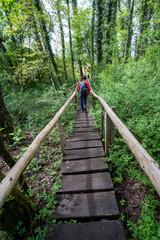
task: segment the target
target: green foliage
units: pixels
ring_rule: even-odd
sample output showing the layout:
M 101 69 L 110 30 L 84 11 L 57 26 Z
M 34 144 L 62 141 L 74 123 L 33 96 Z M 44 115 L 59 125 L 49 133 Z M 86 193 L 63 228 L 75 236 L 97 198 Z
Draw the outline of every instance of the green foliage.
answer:
M 156 216 L 156 209 L 159 205 L 159 204 L 155 199 L 153 196 L 150 195 L 146 197 L 144 202 L 142 204 L 141 219 L 138 220 L 137 224 L 134 224 L 132 221 L 128 221 L 129 230 L 133 232 L 133 238 L 131 239 L 150 240 L 156 240 L 160 239 L 160 229 L 159 220 Z

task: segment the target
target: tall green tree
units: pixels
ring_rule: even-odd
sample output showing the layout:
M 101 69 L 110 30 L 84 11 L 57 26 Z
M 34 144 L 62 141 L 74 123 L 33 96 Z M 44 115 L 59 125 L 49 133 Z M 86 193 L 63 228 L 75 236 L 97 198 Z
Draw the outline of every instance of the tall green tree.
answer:
M 103 1 L 101 0 L 97 0 L 97 63 L 99 64 L 101 63 L 103 54 L 102 47 L 103 33 L 102 35 L 103 30 L 102 28 L 103 12 Z
M 43 16 L 43 12 L 40 0 L 34 0 L 35 5 L 37 9 L 37 11 L 39 14 L 41 24 L 43 32 L 43 34 L 45 41 L 48 52 L 52 63 L 57 76 L 59 86 L 63 85 L 62 84 L 59 74 L 59 73 L 56 61 L 55 60 L 55 56 L 52 49 L 50 42 L 50 39 L 49 34 L 48 34 L 46 25 L 45 20 Z M 58 87 L 58 86 L 56 82 L 55 85 L 57 89 Z
M 64 33 L 61 14 L 60 8 L 61 8 L 59 0 L 57 0 L 56 4 L 57 8 L 57 13 L 60 30 L 61 36 L 62 53 L 63 62 L 65 77 L 67 83 L 68 81 L 67 71 L 66 64 L 66 57 L 65 44 Z
M 69 0 L 66 0 L 67 6 L 67 15 L 68 19 L 67 17 L 68 22 L 69 34 L 70 51 L 71 58 L 72 68 L 73 81 L 75 84 L 75 73 L 74 64 L 75 66 L 74 59 L 73 48 L 72 44 L 72 40 L 71 27 L 70 12 Z

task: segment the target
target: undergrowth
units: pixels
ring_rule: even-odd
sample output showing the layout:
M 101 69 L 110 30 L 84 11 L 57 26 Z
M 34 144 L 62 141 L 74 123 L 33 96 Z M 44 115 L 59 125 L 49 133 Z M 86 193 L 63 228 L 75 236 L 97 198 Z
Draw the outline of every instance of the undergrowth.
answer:
M 160 124 L 159 126 L 160 116 L 159 112 L 160 108 L 159 104 L 160 94 L 159 96 L 160 84 L 159 80 L 160 72 L 158 66 L 158 62 L 155 66 L 155 71 L 153 71 L 151 63 L 143 58 L 141 61 L 132 63 L 125 65 L 111 65 L 98 75 L 96 76 L 94 81 L 92 81 L 92 86 L 97 94 L 103 98 L 110 106 L 116 106 L 116 114 L 135 136 L 137 139 L 158 164 L 160 164 L 160 148 L 159 144 L 160 140 Z M 128 239 L 141 240 L 156 240 L 160 239 L 160 224 L 158 216 L 160 204 L 156 193 L 152 185 L 135 158 L 122 138 L 116 130 L 115 137 L 115 143 L 110 149 L 110 157 L 105 159 L 109 165 L 109 168 L 111 172 L 114 185 L 125 182 L 126 178 L 133 182 L 135 180 L 141 183 L 141 188 L 146 188 L 147 194 L 140 203 L 141 206 L 140 217 L 135 223 L 132 216 L 126 221 L 127 216 L 121 215 L 121 220 L 125 221 L 132 236 Z M 101 107 L 100 105 L 96 100 L 95 109 L 91 108 L 97 122 L 97 126 L 100 130 L 100 125 Z M 123 198 L 120 203 L 120 204 L 125 206 L 125 201 Z
M 30 232 L 28 234 L 25 229 L 21 227 L 22 223 L 20 222 L 14 232 L 9 236 L 5 233 L 0 232 L 0 237 L 12 240 L 15 233 L 23 236 L 26 231 L 26 237 L 22 239 L 35 240 L 44 239 L 46 234 L 49 230 L 48 228 L 49 224 L 55 223 L 54 214 L 55 207 L 57 203 L 55 199 L 56 192 L 61 186 L 60 172 L 63 156 L 61 152 L 58 125 L 56 125 L 41 145 L 40 149 L 27 167 L 24 173 L 30 188 L 28 191 L 27 196 L 32 202 L 33 208 L 35 211 L 35 215 L 32 221 Z M 35 89 L 31 89 L 24 93 L 20 92 L 16 95 L 10 91 L 5 97 L 5 102 L 8 109 L 11 114 L 14 121 L 15 131 L 12 136 L 13 143 L 7 146 L 10 151 L 16 148 L 20 149 L 14 157 L 18 160 L 27 149 L 30 144 L 26 140 L 27 136 L 30 136 L 30 143 L 34 138 L 56 114 L 70 96 L 71 92 L 65 93 L 65 89 L 63 87 L 56 95 L 50 86 L 45 88 Z M 62 116 L 61 119 L 63 131 L 63 137 L 65 138 L 72 132 L 73 124 L 73 105 L 71 102 Z

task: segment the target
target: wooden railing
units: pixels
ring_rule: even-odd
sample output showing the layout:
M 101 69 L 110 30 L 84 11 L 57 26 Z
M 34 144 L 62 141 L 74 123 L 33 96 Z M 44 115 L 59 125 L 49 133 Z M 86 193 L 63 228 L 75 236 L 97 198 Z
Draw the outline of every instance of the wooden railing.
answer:
M 116 127 L 120 134 L 123 138 L 140 165 L 143 170 L 148 177 L 150 181 L 154 187 L 159 196 L 160 196 L 160 167 L 141 145 L 134 136 L 122 122 L 116 115 L 115 112 L 115 107 L 110 108 L 106 102 L 99 96 L 95 94 L 91 87 L 91 93 L 93 97 L 92 102 L 93 106 L 94 104 L 94 98 L 98 99 L 101 104 L 102 108 L 101 115 L 101 135 L 103 135 L 103 130 L 104 122 L 103 118 L 104 114 L 104 110 L 106 111 L 105 116 L 105 146 L 105 153 L 107 157 L 109 153 L 109 145 L 113 143 L 114 130 L 113 125 Z
M 10 195 L 12 190 L 16 184 L 20 176 L 33 158 L 35 154 L 36 154 L 41 144 L 46 137 L 51 131 L 52 130 L 56 123 L 58 123 L 59 127 L 60 136 L 60 140 L 62 152 L 64 152 L 64 145 L 62 133 L 61 121 L 61 117 L 63 113 L 71 101 L 73 101 L 73 116 L 74 118 L 75 110 L 75 105 L 76 89 L 73 94 L 71 96 L 61 108 L 55 116 L 46 126 L 37 136 L 31 144 L 27 150 L 11 169 L 3 180 L 0 184 L 0 209 L 2 208 L 6 200 L 9 196 Z

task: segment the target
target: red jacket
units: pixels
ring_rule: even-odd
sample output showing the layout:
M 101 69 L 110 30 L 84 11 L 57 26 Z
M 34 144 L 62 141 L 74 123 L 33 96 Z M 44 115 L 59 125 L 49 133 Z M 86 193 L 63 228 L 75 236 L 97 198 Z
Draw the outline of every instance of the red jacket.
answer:
M 86 94 L 84 95 L 89 95 L 90 94 L 90 90 L 89 83 L 87 81 L 86 84 L 88 90 Z M 79 94 L 80 92 L 80 83 L 79 81 L 78 88 Z M 82 82 L 85 82 L 85 79 L 83 79 Z M 80 95 L 81 95 L 81 94 L 80 93 Z

